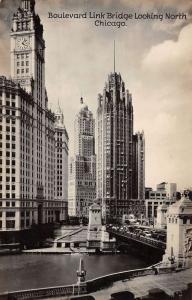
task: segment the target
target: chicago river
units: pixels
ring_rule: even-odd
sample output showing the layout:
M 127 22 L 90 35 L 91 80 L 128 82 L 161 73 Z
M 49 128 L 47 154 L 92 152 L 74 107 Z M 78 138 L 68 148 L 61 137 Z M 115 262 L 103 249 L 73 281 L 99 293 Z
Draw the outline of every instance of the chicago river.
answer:
M 77 280 L 76 273 L 79 263 L 80 255 L 30 255 L 23 254 L 17 255 L 0 256 L 0 293 L 8 291 L 12 291 L 46 287 L 64 285 L 75 283 Z M 140 258 L 127 254 L 126 255 L 121 254 L 117 255 L 104 255 L 98 256 L 94 255 L 90 256 L 86 255 L 83 256 L 84 261 L 87 272 L 87 279 L 93 278 L 111 273 L 145 267 L 145 266 L 149 265 Z

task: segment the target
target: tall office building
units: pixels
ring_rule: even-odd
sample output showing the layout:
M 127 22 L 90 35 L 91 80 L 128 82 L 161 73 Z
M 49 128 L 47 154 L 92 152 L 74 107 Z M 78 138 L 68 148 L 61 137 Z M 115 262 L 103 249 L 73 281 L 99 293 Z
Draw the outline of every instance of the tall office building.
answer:
M 145 198 L 145 140 L 144 133 L 143 131 L 141 132 L 137 132 L 137 133 L 133 135 L 133 182 L 134 180 L 133 187 L 133 199 L 140 199 L 144 200 Z
M 96 197 L 96 167 L 95 144 L 95 121 L 92 113 L 88 108 L 88 106 L 84 102 L 82 97 L 80 100 L 80 107 L 79 111 L 76 116 L 75 120 L 74 145 L 74 156 L 71 160 L 69 170 L 69 195 L 68 210 L 69 216 L 88 217 L 89 213 L 89 207 L 93 202 Z
M 132 207 L 132 212 L 136 215 L 138 215 L 142 213 L 144 214 L 145 206 L 144 199 L 145 201 L 145 142 L 144 133 L 143 131 L 141 132 L 137 132 L 137 133 L 133 135 L 133 195 L 132 195 L 134 200 L 135 198 L 135 203 Z
M 12 231 L 21 231 L 30 228 L 32 224 L 37 224 L 53 222 L 63 217 L 59 214 L 67 205 L 60 199 L 55 199 L 55 116 L 48 108 L 48 98 L 45 86 L 45 42 L 43 38 L 43 27 L 38 16 L 35 12 L 35 0 L 21 0 L 21 6 L 13 16 L 11 35 L 11 74 L 12 80 L 7 80 L 4 76 L 0 77 L 0 168 L 0 230 L 9 232 Z
M 55 114 L 55 124 L 54 128 L 55 132 L 55 200 L 59 200 L 61 201 L 63 206 L 60 212 L 60 216 L 57 215 L 57 218 L 61 220 L 66 220 L 68 216 L 68 150 L 69 152 L 68 145 L 69 139 L 67 131 L 64 124 L 64 116 L 62 111 L 59 105 L 58 104 L 58 109 Z
M 102 201 L 103 218 L 121 218 L 123 214 L 131 213 L 130 205 L 132 204 L 132 197 L 133 175 L 132 165 L 133 161 L 133 151 L 132 147 L 133 139 L 133 114 L 132 97 L 128 90 L 125 89 L 125 85 L 120 75 L 115 72 L 108 75 L 108 80 L 103 91 L 103 95 L 99 95 L 98 101 L 97 118 L 98 149 L 97 172 L 97 198 Z

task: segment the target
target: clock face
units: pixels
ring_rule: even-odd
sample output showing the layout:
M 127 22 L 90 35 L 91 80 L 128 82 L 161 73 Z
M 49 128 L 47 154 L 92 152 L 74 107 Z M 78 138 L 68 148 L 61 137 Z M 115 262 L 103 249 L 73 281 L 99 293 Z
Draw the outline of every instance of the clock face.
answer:
M 25 50 L 29 48 L 30 44 L 29 39 L 28 37 L 21 37 L 19 38 L 18 38 L 16 42 L 17 48 L 17 49 L 21 50 Z

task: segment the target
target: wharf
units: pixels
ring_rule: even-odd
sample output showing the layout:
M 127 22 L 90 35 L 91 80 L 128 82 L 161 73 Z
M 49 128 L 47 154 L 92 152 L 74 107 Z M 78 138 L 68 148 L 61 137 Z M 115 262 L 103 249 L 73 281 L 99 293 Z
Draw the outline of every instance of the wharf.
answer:
M 23 250 L 22 253 L 29 254 L 95 254 L 95 249 L 77 248 L 61 248 L 52 247 L 48 248 L 43 248 L 37 249 Z

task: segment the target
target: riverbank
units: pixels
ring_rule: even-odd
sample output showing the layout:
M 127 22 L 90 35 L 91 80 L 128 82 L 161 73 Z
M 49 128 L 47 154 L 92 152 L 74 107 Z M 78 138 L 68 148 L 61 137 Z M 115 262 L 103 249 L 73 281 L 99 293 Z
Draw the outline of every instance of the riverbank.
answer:
M 136 299 L 140 299 L 147 296 L 150 290 L 158 289 L 165 292 L 169 296 L 173 299 L 178 299 L 176 295 L 180 295 L 180 300 L 182 296 L 188 288 L 188 286 L 192 281 L 192 269 L 186 269 L 188 270 L 183 270 L 179 272 L 167 273 L 169 274 L 149 275 L 132 278 L 115 282 L 108 287 L 89 294 L 84 295 L 84 296 L 88 295 L 93 297 L 93 299 L 98 300 L 102 300 L 111 299 L 111 294 L 120 293 L 124 291 L 128 291 L 132 293 Z M 63 296 L 64 297 L 54 297 L 55 300 L 66 300 L 71 298 Z M 42 297 L 41 300 L 49 300 L 53 299 L 48 297 Z M 192 298 L 184 298 L 188 300 Z M 72 298 L 75 299 L 75 297 Z
M 99 252 L 95 249 L 81 248 L 62 248 L 52 247 L 50 248 L 41 248 L 37 249 L 23 250 L 22 253 L 29 254 L 87 254 L 91 255 L 106 254 L 112 254 L 110 255 L 118 254 L 121 252 L 119 251 L 112 251 L 104 250 L 98 253 Z
M 146 275 L 148 276 L 134 278 L 130 280 L 124 280 L 115 282 L 109 287 L 91 294 L 96 300 L 103 300 L 110 299 L 110 294 L 125 291 L 129 291 L 133 293 L 136 298 L 143 297 L 148 295 L 149 290 L 156 288 L 163 290 L 166 294 L 174 297 L 175 293 L 179 293 L 187 289 L 188 284 L 192 283 L 192 268 L 184 270 L 180 272 L 156 275 Z
M 89 249 L 83 248 L 79 249 L 75 248 L 72 249 L 68 248 L 59 248 L 54 247 L 50 248 L 45 248 L 37 249 L 23 250 L 22 253 L 29 254 L 95 254 L 95 250 L 93 249 Z

